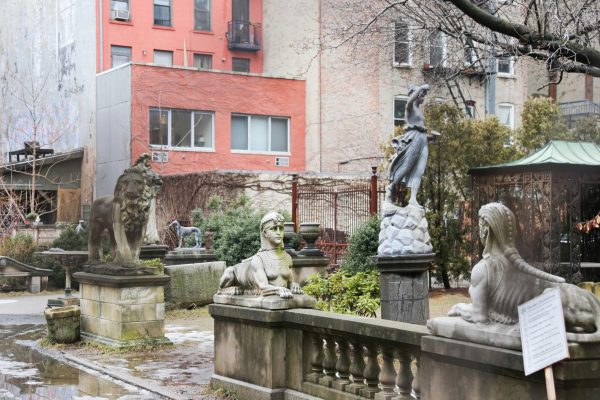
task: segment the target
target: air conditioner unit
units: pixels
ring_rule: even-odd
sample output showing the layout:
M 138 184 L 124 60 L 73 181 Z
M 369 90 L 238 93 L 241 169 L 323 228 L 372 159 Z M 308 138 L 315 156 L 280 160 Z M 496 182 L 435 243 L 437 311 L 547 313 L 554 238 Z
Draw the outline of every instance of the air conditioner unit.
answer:
M 151 154 L 151 158 L 153 162 L 163 163 L 167 163 L 168 161 L 168 152 L 164 151 L 152 151 Z
M 275 160 L 275 165 L 278 166 L 285 167 L 289 166 L 289 157 L 276 157 Z
M 111 19 L 116 20 L 129 21 L 130 17 L 130 14 L 128 9 L 112 9 L 111 12 Z

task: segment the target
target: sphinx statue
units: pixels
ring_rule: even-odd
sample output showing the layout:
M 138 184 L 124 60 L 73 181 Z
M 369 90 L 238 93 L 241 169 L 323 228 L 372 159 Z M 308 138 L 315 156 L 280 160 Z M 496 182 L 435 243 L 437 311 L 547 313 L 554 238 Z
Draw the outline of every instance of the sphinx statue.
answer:
M 513 212 L 502 203 L 490 203 L 479 209 L 479 235 L 484 248 L 482 259 L 473 267 L 469 292 L 472 304 L 459 303 L 453 306 L 448 314 L 478 326 L 488 327 L 493 330 L 515 327 L 512 331 L 518 335 L 518 306 L 536 297 L 547 290 L 558 289 L 560 293 L 567 333 L 567 340 L 571 342 L 600 342 L 600 300 L 590 292 L 565 282 L 563 278 L 547 273 L 535 268 L 522 259 L 515 247 L 516 220 Z M 435 334 L 439 327 L 434 318 L 429 324 Z
M 252 307 L 271 308 L 310 307 L 314 306 L 314 298 L 304 295 L 299 283 L 295 279 L 292 267 L 292 257 L 284 250 L 283 239 L 284 217 L 276 212 L 269 212 L 261 219 L 260 232 L 261 248 L 255 255 L 233 266 L 226 268 L 219 282 L 219 290 L 214 299 L 216 303 L 234 304 Z M 294 302 L 277 305 L 276 298 L 287 300 L 294 300 Z M 264 301 L 267 297 L 271 300 Z M 243 296 L 244 300 L 240 300 Z

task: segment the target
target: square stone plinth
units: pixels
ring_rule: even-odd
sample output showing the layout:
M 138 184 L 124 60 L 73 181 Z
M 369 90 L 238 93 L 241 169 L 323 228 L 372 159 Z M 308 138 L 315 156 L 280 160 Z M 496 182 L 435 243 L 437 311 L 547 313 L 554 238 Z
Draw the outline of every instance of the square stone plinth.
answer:
M 86 273 L 81 272 L 73 276 L 80 282 L 81 310 L 81 335 L 84 340 L 93 341 L 120 347 L 124 347 L 142 344 L 166 344 L 171 342 L 164 336 L 164 318 L 165 314 L 164 291 L 163 286 L 169 281 L 169 277 L 165 275 L 125 276 L 102 275 Z

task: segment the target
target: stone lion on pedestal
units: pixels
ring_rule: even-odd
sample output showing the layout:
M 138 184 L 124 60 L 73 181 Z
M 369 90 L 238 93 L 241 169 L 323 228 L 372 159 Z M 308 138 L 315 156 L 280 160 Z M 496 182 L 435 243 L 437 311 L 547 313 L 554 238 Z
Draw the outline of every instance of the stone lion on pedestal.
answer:
M 115 188 L 114 196 L 104 196 L 94 201 L 91 210 L 88 245 L 88 263 L 100 262 L 101 235 L 106 229 L 109 233 L 111 252 L 114 257 L 113 263 L 125 266 L 135 266 L 139 264 L 139 256 L 142 243 L 145 235 L 151 203 L 155 194 L 146 163 L 146 155 L 142 155 L 133 167 L 128 169 L 118 178 Z

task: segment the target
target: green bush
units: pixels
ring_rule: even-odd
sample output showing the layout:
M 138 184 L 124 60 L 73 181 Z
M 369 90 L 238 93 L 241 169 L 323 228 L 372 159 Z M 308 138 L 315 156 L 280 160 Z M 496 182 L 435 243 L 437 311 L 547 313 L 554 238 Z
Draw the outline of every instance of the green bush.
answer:
M 52 243 L 51 247 L 55 248 L 59 248 L 66 251 L 87 250 L 88 241 L 87 234 L 83 234 L 81 235 L 76 233 L 76 224 L 68 224 L 64 226 L 59 235 Z
M 147 267 L 153 268 L 155 269 L 155 273 L 156 275 L 160 275 L 164 274 L 164 272 L 165 264 L 162 263 L 160 258 L 155 258 L 153 259 L 141 260 L 143 264 Z
M 317 298 L 316 308 L 325 311 L 332 311 L 337 313 L 350 314 L 362 316 L 375 317 L 376 313 L 380 306 L 380 287 L 378 273 L 377 271 L 372 271 L 358 272 L 352 275 L 343 270 L 341 270 L 328 276 L 312 275 L 303 289 L 305 293 Z
M 212 250 L 220 261 L 225 261 L 227 265 L 233 265 L 255 254 L 260 248 L 260 220 L 265 213 L 264 209 L 257 211 L 252 208 L 248 197 L 243 195 L 227 206 L 219 196 L 212 196 L 207 207 L 207 215 L 199 209 L 192 211 L 192 224 L 201 228 L 203 233 L 210 231 L 212 235 Z
M 10 236 L 4 236 L 0 242 L 0 255 L 12 258 L 23 263 L 30 264 L 34 261 L 34 254 L 36 250 L 36 246 L 31 235 L 23 233 L 17 233 L 14 237 Z
M 345 255 L 341 266 L 344 271 L 351 273 L 376 270 L 376 266 L 371 257 L 377 255 L 378 242 L 380 227 L 380 219 L 374 216 L 358 227 L 349 239 L 348 249 Z

